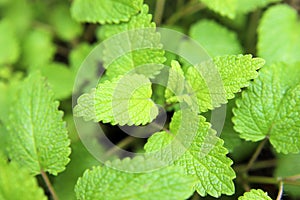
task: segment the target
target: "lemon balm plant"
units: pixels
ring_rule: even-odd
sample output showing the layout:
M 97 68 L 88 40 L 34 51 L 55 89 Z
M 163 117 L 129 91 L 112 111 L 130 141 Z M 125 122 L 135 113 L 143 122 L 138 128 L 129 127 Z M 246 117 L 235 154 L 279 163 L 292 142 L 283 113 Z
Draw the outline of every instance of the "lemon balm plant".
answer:
M 90 199 L 95 200 L 134 199 L 242 199 L 282 199 L 283 195 L 290 199 L 296 199 L 300 194 L 300 125 L 300 36 L 298 8 L 294 2 L 275 0 L 254 1 L 236 0 L 147 1 L 137 0 L 97 0 L 51 1 L 47 2 L 20 0 L 12 1 L 0 0 L 0 45 L 0 199 L 6 200 L 25 199 Z

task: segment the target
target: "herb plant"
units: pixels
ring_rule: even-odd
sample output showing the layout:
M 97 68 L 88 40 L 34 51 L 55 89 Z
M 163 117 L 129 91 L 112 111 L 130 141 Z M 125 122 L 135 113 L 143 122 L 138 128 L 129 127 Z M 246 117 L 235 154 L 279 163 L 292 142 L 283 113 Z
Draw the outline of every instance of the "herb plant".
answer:
M 131 0 L 88 0 L 58 1 L 0 0 L 0 200 L 35 199 L 92 200 L 179 199 L 237 199 L 241 200 L 296 199 L 300 197 L 300 39 L 299 5 L 297 1 L 265 0 L 160 0 L 155 1 Z M 108 139 L 112 144 L 109 148 L 103 139 Z

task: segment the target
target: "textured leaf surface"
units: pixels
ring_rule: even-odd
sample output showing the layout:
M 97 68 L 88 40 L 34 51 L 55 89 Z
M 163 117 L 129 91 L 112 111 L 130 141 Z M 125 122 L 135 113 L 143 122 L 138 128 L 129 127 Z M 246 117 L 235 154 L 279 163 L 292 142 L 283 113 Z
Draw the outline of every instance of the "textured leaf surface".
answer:
M 258 55 L 264 58 L 268 63 L 268 64 L 277 62 L 278 61 L 284 61 L 290 63 L 300 61 L 300 56 L 299 52 L 300 46 L 300 23 L 298 18 L 297 11 L 287 5 L 277 5 L 267 10 L 263 16 L 258 29 Z
M 137 125 L 149 123 L 158 115 L 158 109 L 151 99 L 152 92 L 151 83 L 147 78 L 142 75 L 126 75 L 113 80 L 112 82 L 108 81 L 99 84 L 94 95 L 93 91 L 89 94 L 83 94 L 78 100 L 78 104 L 75 108 L 75 112 L 76 116 L 83 116 L 87 120 L 95 117 L 94 121 L 101 121 L 105 123 L 108 123 L 124 125 Z M 92 110 L 93 107 L 96 110 Z
M 136 14 L 140 11 L 143 1 L 141 0 L 109 0 L 111 1 L 103 0 L 75 0 L 72 5 L 71 10 L 72 15 L 77 21 L 84 22 L 96 23 L 97 22 L 102 24 L 109 23 L 118 23 L 122 21 L 128 21 L 132 15 Z
M 216 0 L 201 0 L 208 8 L 222 15 L 230 18 L 234 18 L 235 17 L 236 5 L 238 0 L 222 0 L 224 1 Z
M 62 119 L 63 113 L 58 110 L 58 102 L 54 100 L 52 91 L 49 88 L 44 79 L 37 73 L 33 73 L 26 79 L 20 88 L 17 95 L 17 99 L 11 109 L 11 113 L 7 126 L 9 130 L 9 152 L 11 159 L 28 169 L 32 174 L 39 174 L 41 170 L 48 172 L 55 175 L 65 169 L 65 166 L 69 161 L 70 148 L 68 147 L 70 142 L 68 138 L 66 127 Z
M 299 163 L 300 158 L 300 154 L 289 154 L 285 155 L 281 154 L 278 154 L 276 155 L 277 159 L 277 163 L 276 168 L 274 174 L 275 177 L 285 178 L 288 177 L 296 176 L 300 174 L 300 161 Z M 284 192 L 289 194 L 294 197 L 300 197 L 300 193 L 299 186 L 295 186 L 287 184 L 284 184 Z M 299 178 L 298 181 L 299 183 Z
M 192 25 L 190 31 L 189 30 L 189 35 L 194 39 L 207 51 L 209 55 L 213 57 L 217 56 L 233 54 L 238 54 L 242 53 L 242 48 L 240 44 L 236 34 L 232 31 L 231 31 L 215 22 L 211 20 L 202 20 Z
M 295 153 L 300 151 L 300 143 L 299 139 L 300 135 L 300 120 L 299 116 L 300 108 L 300 79 L 299 75 L 300 71 L 299 63 L 293 65 L 279 64 L 268 66 L 261 70 L 259 78 L 255 80 L 253 84 L 243 93 L 242 98 L 236 101 L 237 107 L 234 111 L 235 116 L 233 119 L 235 130 L 239 132 L 241 137 L 247 140 L 256 141 L 262 140 L 267 137 L 269 138 L 271 143 L 275 148 L 277 152 L 288 153 L 293 152 Z
M 141 199 L 145 200 L 160 199 L 172 200 L 174 199 L 183 200 L 192 195 L 193 191 L 194 178 L 187 176 L 181 168 L 175 167 L 173 166 L 146 173 L 132 173 L 124 171 L 120 171 L 106 166 L 98 167 L 88 170 L 84 173 L 83 177 L 78 180 L 75 190 L 76 191 L 77 199 L 88 200 L 104 199 L 117 200 L 128 200 Z
M 241 91 L 241 88 L 248 87 L 250 80 L 256 78 L 258 74 L 256 70 L 262 67 L 265 61 L 259 58 L 254 58 L 250 55 L 239 55 L 237 56 L 225 56 L 215 57 L 212 62 L 203 63 L 200 67 L 201 75 L 196 68 L 190 67 L 186 73 L 186 77 L 192 88 L 193 92 L 197 97 L 197 101 L 200 111 L 204 112 L 208 110 L 213 108 L 218 107 L 222 104 L 227 103 L 226 99 L 230 99 L 234 98 L 234 94 Z M 213 72 L 215 67 L 219 72 Z M 219 77 L 211 73 L 218 73 Z
M 204 117 L 199 116 L 195 119 L 199 121 L 199 128 L 191 144 L 181 156 L 174 163 L 175 165 L 184 167 L 187 174 L 193 175 L 197 178 L 197 182 L 194 187 L 201 196 L 208 194 L 212 196 L 217 197 L 224 193 L 229 195 L 234 193 L 234 185 L 231 179 L 235 178 L 235 174 L 231 167 L 232 161 L 225 155 L 229 152 L 223 147 L 223 141 L 215 135 L 215 131 L 210 128 L 210 124 L 206 122 Z M 176 135 L 181 125 L 181 116 L 180 112 L 176 112 L 173 117 L 170 126 L 170 130 L 171 134 L 166 132 L 162 132 L 156 133 L 148 139 L 148 141 L 145 146 L 145 150 L 148 152 L 159 151 L 168 145 L 172 140 L 176 139 Z M 191 136 L 192 133 L 186 132 L 185 137 Z M 173 154 L 177 154 L 177 149 L 173 148 Z M 188 120 L 194 120 L 193 118 Z M 184 130 L 188 131 L 188 129 Z
M 160 36 L 155 29 L 155 23 L 151 22 L 152 16 L 148 13 L 149 9 L 148 6 L 144 5 L 141 11 L 138 15 L 132 17 L 129 22 L 126 22 L 118 24 L 104 25 L 100 30 L 100 37 L 104 39 L 108 38 L 115 34 L 122 33 L 109 41 L 104 51 L 104 66 L 106 69 L 106 75 L 110 80 L 120 75 L 123 75 L 131 71 L 135 71 L 137 73 L 145 75 L 147 77 L 151 78 L 160 73 L 163 65 L 159 65 L 165 62 L 164 52 L 160 43 Z M 123 33 L 128 30 L 130 32 Z
M 233 19 L 239 14 L 241 13 L 245 14 L 249 12 L 253 11 L 258 8 L 262 8 L 273 2 L 278 2 L 282 0 L 233 0 L 226 0 L 222 1 L 218 0 L 199 0 L 202 2 L 210 9 L 223 16 Z
M 259 189 L 253 189 L 251 190 L 249 191 L 251 192 L 245 192 L 243 196 L 239 197 L 238 200 L 255 200 L 253 199 L 260 200 L 272 200 L 266 193 Z
M 42 188 L 39 188 L 38 184 L 35 178 L 30 175 L 26 169 L 20 167 L 16 162 L 11 162 L 8 164 L 6 159 L 1 155 L 0 156 L 0 199 L 3 200 L 29 199 L 34 200 L 45 200 L 47 199 Z

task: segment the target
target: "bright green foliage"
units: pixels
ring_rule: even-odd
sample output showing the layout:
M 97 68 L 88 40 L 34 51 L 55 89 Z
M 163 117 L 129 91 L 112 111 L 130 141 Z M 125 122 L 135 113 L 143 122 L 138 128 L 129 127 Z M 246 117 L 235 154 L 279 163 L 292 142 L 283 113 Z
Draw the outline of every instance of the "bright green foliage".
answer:
M 28 200 L 26 199 L 35 200 L 47 200 L 46 196 L 44 195 L 44 191 L 40 188 L 38 186 L 36 179 L 29 174 L 28 171 L 18 165 L 17 163 L 13 162 L 8 163 L 8 162 L 1 154 L 0 157 L 0 200 L 12 200 L 21 199 Z
M 238 54 L 242 53 L 242 49 L 237 37 L 237 35 L 233 32 L 215 22 L 211 20 L 202 20 L 192 25 L 189 31 L 189 35 L 194 39 L 207 51 L 209 55 L 213 57 L 217 56 L 233 54 Z
M 277 165 L 276 169 L 274 173 L 274 176 L 279 178 L 293 177 L 294 175 L 294 177 L 300 174 L 300 161 L 299 163 L 300 158 L 300 154 L 290 154 L 286 155 L 280 154 L 278 154 L 276 155 L 277 159 Z M 299 186 L 295 186 L 286 184 L 284 184 L 284 191 L 293 196 L 294 197 L 300 197 L 300 195 Z
M 63 200 L 72 200 L 76 199 L 74 189 L 76 183 L 78 178 L 82 175 L 85 170 L 92 167 L 100 164 L 98 160 L 92 156 L 81 142 L 82 141 L 77 141 L 73 143 L 72 143 L 71 147 L 72 149 L 72 153 L 70 157 L 71 161 L 70 162 L 67 166 L 65 171 L 59 174 L 55 180 L 54 184 L 54 188 L 56 191 L 59 198 Z
M 155 23 L 151 22 L 152 16 L 148 12 L 149 9 L 147 5 L 143 5 L 141 12 L 137 15 L 132 17 L 129 22 L 126 22 L 118 24 L 104 25 L 100 30 L 100 38 L 105 39 L 115 34 L 124 32 L 125 31 L 132 31 L 128 33 L 115 36 L 118 38 L 111 39 L 106 45 L 107 49 L 104 53 L 104 66 L 106 69 L 106 75 L 110 80 L 120 75 L 124 75 L 130 71 L 133 71 L 151 78 L 159 73 L 163 66 L 161 64 L 165 62 L 164 52 L 160 43 L 160 35 L 155 32 Z M 131 48 L 119 54 L 121 48 L 127 49 L 128 45 Z M 141 30 L 146 27 L 148 29 Z M 116 59 L 112 60 L 111 61 L 112 57 Z M 114 43 L 115 40 L 118 43 Z
M 111 1 L 103 0 L 75 0 L 72 5 L 71 10 L 72 16 L 78 21 L 82 22 L 99 23 L 103 24 L 108 23 L 118 23 L 124 21 L 128 21 L 132 15 L 136 14 L 140 11 L 142 4 L 143 0 L 109 0 Z
M 286 5 L 279 5 L 271 8 L 265 12 L 258 29 L 258 55 L 264 58 L 270 64 L 279 61 L 284 61 L 290 63 L 300 61 L 300 56 L 299 52 L 300 46 L 300 24 L 298 16 L 297 11 L 290 7 Z
M 111 81 L 106 81 L 98 85 L 95 92 L 92 91 L 90 94 L 83 94 L 78 100 L 78 105 L 76 106 L 74 111 L 76 116 L 83 116 L 87 120 L 94 119 L 94 121 L 100 121 L 107 123 L 125 125 L 138 125 L 142 124 L 143 125 L 152 121 L 158 114 L 158 109 L 151 99 L 152 92 L 151 87 L 151 81 L 142 75 L 135 75 L 128 75 L 122 76 Z
M 18 58 L 19 54 L 19 43 L 17 39 L 16 35 L 14 31 L 14 27 L 10 24 L 8 20 L 1 20 L 0 23 L 0 65 L 7 64 L 15 63 Z
M 248 90 L 243 93 L 242 98 L 236 101 L 237 109 L 234 109 L 234 117 L 233 121 L 235 125 L 234 129 L 240 133 L 240 137 L 247 140 L 256 141 L 262 140 L 267 137 L 275 148 L 277 152 L 288 153 L 295 153 L 300 151 L 300 143 L 299 139 L 300 135 L 300 118 L 297 116 L 300 111 L 300 69 L 299 64 L 289 65 L 281 63 L 268 66 L 261 70 L 259 78 L 255 80 Z
M 238 200 L 255 200 L 253 199 L 258 200 L 272 200 L 266 193 L 259 189 L 253 189 L 251 190 L 249 191 L 251 192 L 245 192 L 243 196 L 239 197 Z
M 42 75 L 46 77 L 55 94 L 55 98 L 59 99 L 63 99 L 70 96 L 71 95 L 74 82 L 74 74 L 66 65 L 58 63 L 52 63 L 42 68 L 41 69 Z
M 178 61 L 173 60 L 171 63 L 171 68 L 169 71 L 168 83 L 167 88 L 165 92 L 165 96 L 167 104 L 168 103 L 176 102 L 178 101 L 178 97 L 177 96 L 182 94 L 184 91 L 184 83 L 185 79 L 184 74 Z M 176 96 L 174 98 L 174 95 L 178 95 Z
M 258 74 L 256 70 L 262 67 L 265 61 L 259 58 L 254 58 L 250 55 L 240 55 L 236 56 L 226 56 L 214 57 L 213 62 L 207 62 L 200 65 L 201 75 L 196 68 L 190 67 L 186 73 L 186 77 L 193 91 L 197 97 L 197 101 L 200 111 L 204 112 L 208 110 L 213 108 L 218 107 L 222 104 L 227 103 L 227 99 L 231 99 L 234 98 L 234 94 L 241 91 L 241 88 L 248 87 L 250 80 L 256 78 Z
M 41 68 L 42 66 L 46 65 L 53 59 L 55 51 L 56 50 L 54 45 L 52 42 L 52 34 L 43 29 L 36 29 L 28 34 L 24 40 L 23 48 L 22 50 L 23 54 L 22 59 L 22 64 L 31 69 Z
M 12 160 L 16 161 L 21 165 L 29 170 L 33 174 L 39 174 L 43 170 L 55 175 L 65 169 L 65 166 L 69 161 L 70 148 L 68 147 L 70 142 L 67 135 L 65 124 L 62 119 L 63 112 L 57 110 L 58 102 L 54 101 L 53 94 L 43 78 L 37 73 L 33 73 L 24 81 L 17 94 L 17 98 L 12 107 L 7 125 L 9 132 L 9 154 Z
M 210 9 L 211 9 L 216 12 L 222 15 L 233 19 L 235 16 L 236 5 L 238 0 L 222 0 L 224 1 L 216 0 L 200 0 Z
M 199 0 L 202 2 L 210 9 L 222 15 L 231 19 L 234 19 L 238 13 L 247 13 L 255 10 L 255 9 L 264 7 L 269 4 L 274 2 L 278 2 L 282 0 L 233 0 L 226 0 L 222 1 L 218 0 Z
M 99 166 L 91 170 L 87 170 L 84 174 L 78 181 L 75 189 L 76 193 L 77 199 L 87 200 L 102 199 L 118 200 L 141 199 L 145 200 L 160 199 L 172 200 L 174 199 L 183 200 L 192 195 L 193 191 L 194 178 L 186 175 L 185 174 L 182 168 L 172 166 L 149 172 L 139 173 L 132 173 L 118 170 L 105 166 Z M 128 162 L 128 160 L 124 160 L 123 162 Z M 120 161 L 116 160 L 117 164 Z
M 175 165 L 184 167 L 187 174 L 193 175 L 197 178 L 197 182 L 194 187 L 201 196 L 208 194 L 215 197 L 225 194 L 230 195 L 234 193 L 234 185 L 231 179 L 235 178 L 235 174 L 231 167 L 232 161 L 225 155 L 229 152 L 223 147 L 223 141 L 215 135 L 215 131 L 210 128 L 210 124 L 206 122 L 204 117 L 200 116 L 193 118 L 191 114 L 191 118 L 187 119 L 190 121 L 199 119 L 198 130 L 190 145 L 186 147 L 186 151 L 174 162 Z M 184 123 L 181 118 L 181 112 L 176 112 L 173 117 L 170 126 L 170 133 L 164 132 L 155 133 L 153 136 L 151 136 L 145 146 L 145 150 L 148 152 L 159 151 L 163 149 L 173 140 L 176 139 L 176 134 L 182 127 L 181 123 Z M 189 131 L 189 126 L 185 125 L 185 131 Z M 185 136 L 192 135 L 190 132 L 185 132 Z M 178 151 L 175 147 L 170 149 L 173 151 Z M 178 154 L 178 152 L 173 152 L 171 155 Z
M 49 13 L 51 15 L 49 19 L 55 30 L 55 31 L 60 38 L 67 41 L 71 40 L 80 35 L 82 31 L 82 28 L 80 24 L 76 22 L 71 18 L 71 14 L 69 8 L 69 6 L 64 4 L 60 4 L 62 5 L 57 5 L 53 11 Z

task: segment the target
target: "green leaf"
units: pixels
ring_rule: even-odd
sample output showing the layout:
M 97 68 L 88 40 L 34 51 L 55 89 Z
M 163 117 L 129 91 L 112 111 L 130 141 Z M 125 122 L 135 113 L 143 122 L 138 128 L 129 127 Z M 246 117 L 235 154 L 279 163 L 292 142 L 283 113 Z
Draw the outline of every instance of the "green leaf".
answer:
M 240 133 L 240 137 L 247 140 L 256 141 L 262 140 L 265 138 L 269 138 L 271 143 L 275 148 L 277 152 L 288 153 L 297 153 L 300 149 L 300 143 L 299 139 L 300 135 L 300 118 L 297 116 L 300 111 L 300 79 L 299 75 L 300 71 L 300 63 L 292 65 L 288 65 L 281 63 L 268 66 L 261 70 L 259 78 L 254 81 L 249 88 L 249 89 L 243 92 L 242 98 L 236 101 L 237 108 L 233 110 L 235 116 L 233 119 L 235 130 Z
M 222 0 L 224 1 L 216 0 L 199 0 L 202 2 L 210 9 L 211 9 L 216 12 L 224 16 L 228 17 L 232 19 L 235 18 L 236 5 L 238 0 Z
M 300 23 L 298 19 L 298 15 L 296 10 L 287 5 L 278 5 L 274 6 L 267 10 L 263 16 L 258 29 L 258 55 L 265 59 L 268 63 L 268 64 L 277 62 L 278 61 L 284 61 L 290 63 L 300 61 L 300 55 L 298 52 L 300 48 Z
M 105 44 L 106 49 L 104 51 L 104 67 L 107 69 L 105 74 L 110 80 L 120 75 L 123 75 L 131 71 L 136 73 L 145 75 L 147 77 L 151 78 L 160 73 L 160 70 L 164 67 L 161 64 L 165 62 L 164 52 L 160 43 L 160 34 L 155 31 L 155 23 L 151 22 L 152 16 L 148 13 L 149 9 L 147 5 L 143 5 L 141 12 L 137 15 L 132 17 L 129 22 L 109 25 L 104 25 L 100 30 L 100 37 L 104 39 L 108 38 L 115 34 L 122 33 Z
M 99 165 L 101 163 L 94 157 L 93 157 L 83 144 L 82 145 L 81 141 L 77 141 L 71 144 L 72 152 L 71 156 L 70 157 L 71 161 L 70 162 L 67 166 L 66 170 L 58 175 L 54 180 L 53 186 L 59 198 L 65 200 L 74 200 L 76 199 L 74 191 L 74 188 L 78 179 L 83 173 L 86 169 Z
M 163 199 L 170 200 L 175 199 L 182 200 L 186 199 L 192 195 L 193 191 L 194 178 L 189 176 L 185 175 L 183 169 L 178 167 L 173 166 L 159 169 L 154 171 L 141 173 L 132 173 L 115 169 L 108 166 L 99 166 L 91 170 L 87 170 L 84 174 L 78 181 L 75 190 L 78 199 L 86 200 L 91 199 L 102 199 L 119 200 L 140 199 L 146 200 L 159 199 Z M 131 160 L 126 159 L 122 161 L 114 161 L 118 164 L 126 163 L 130 164 Z M 142 161 L 139 165 L 143 165 Z
M 48 13 L 50 14 L 49 19 L 57 35 L 62 39 L 66 41 L 69 41 L 81 35 L 83 29 L 82 28 L 80 24 L 72 19 L 69 7 L 69 5 L 65 4 L 59 4 L 61 5 L 56 5 L 52 12 Z
M 213 57 L 217 56 L 233 54 L 238 54 L 242 53 L 242 48 L 237 37 L 236 33 L 233 32 L 215 22 L 211 20 L 201 20 L 191 26 L 189 33 L 190 36 L 194 39 L 207 51 L 209 55 Z
M 1 170 L 0 177 L 0 199 L 3 200 L 29 199 L 34 200 L 45 200 L 48 198 L 44 195 L 44 191 L 38 185 L 36 179 L 29 174 L 28 171 L 18 165 L 17 163 L 13 162 L 8 163 L 6 159 L 0 154 L 0 172 Z
M 163 157 L 166 155 L 179 155 L 178 148 L 170 148 L 171 154 L 166 154 L 163 149 L 170 144 L 172 140 L 181 140 L 175 137 L 179 129 L 182 131 L 181 123 L 186 123 L 185 121 L 199 120 L 198 130 L 190 145 L 186 149 L 186 151 L 173 163 L 177 166 L 181 166 L 185 168 L 187 174 L 193 175 L 197 178 L 197 182 L 194 187 L 201 196 L 208 194 L 214 197 L 218 197 L 222 194 L 230 195 L 234 193 L 234 185 L 231 179 L 235 178 L 235 174 L 231 167 L 232 161 L 225 155 L 229 152 L 223 146 L 223 140 L 217 137 L 214 130 L 212 130 L 209 123 L 205 122 L 205 118 L 201 116 L 196 116 L 192 117 L 193 113 L 189 119 L 180 119 L 183 117 L 181 112 L 175 112 L 170 125 L 170 133 L 165 131 L 156 133 L 149 138 L 145 146 L 146 153 L 147 152 L 161 151 L 161 159 L 169 159 Z M 189 126 L 185 125 L 184 133 L 185 137 L 193 137 Z M 185 143 L 180 145 L 186 145 Z
M 259 189 L 253 189 L 251 190 L 249 191 L 251 192 L 245 192 L 243 196 L 239 197 L 238 200 L 254 200 L 252 199 L 261 200 L 273 200 L 267 195 L 268 194 Z
M 208 110 L 213 108 L 218 107 L 222 104 L 227 103 L 227 99 L 231 99 L 234 98 L 234 94 L 241 91 L 241 88 L 248 87 L 250 80 L 256 78 L 258 74 L 256 70 L 262 67 L 265 61 L 259 58 L 254 58 L 250 55 L 240 55 L 236 56 L 226 56 L 214 57 L 213 62 L 209 61 L 200 65 L 201 75 L 196 68 L 192 67 L 188 68 L 188 70 L 186 74 L 186 78 L 191 86 L 192 91 L 188 91 L 194 93 L 197 97 L 197 101 L 200 111 L 204 112 Z M 219 73 L 219 77 L 210 73 Z M 215 71 L 214 67 L 215 68 L 219 71 Z
M 300 174 L 300 162 L 298 162 L 300 159 L 300 154 L 289 154 L 285 155 L 281 154 L 278 154 L 276 155 L 277 159 L 277 163 L 276 168 L 274 174 L 275 177 L 282 178 L 291 177 L 296 176 Z M 295 186 L 286 184 L 284 184 L 284 192 L 289 194 L 294 197 L 300 197 L 300 195 L 299 186 Z
M 15 35 L 15 31 L 13 26 L 6 20 L 1 20 L 0 23 L 0 36 L 1 34 L 0 41 L 0 65 L 6 64 L 10 64 L 15 63 L 18 59 L 20 51 L 19 45 L 19 41 L 17 40 L 17 36 Z
M 83 94 L 78 100 L 78 105 L 76 105 L 74 112 L 77 117 L 83 116 L 85 120 L 94 119 L 94 121 L 100 121 L 107 123 L 125 125 L 144 125 L 152 121 L 158 114 L 158 109 L 154 102 L 151 99 L 152 92 L 151 87 L 151 82 L 145 76 L 136 74 L 134 75 L 125 75 L 111 81 L 106 81 L 98 85 L 95 92 L 94 90 L 89 94 Z
M 78 21 L 82 22 L 86 22 L 95 23 L 97 22 L 101 24 L 110 23 L 117 23 L 129 20 L 131 16 L 137 14 L 140 10 L 142 6 L 143 2 L 142 0 L 109 0 L 111 1 L 103 0 L 74 0 L 72 4 L 71 11 L 72 16 Z
M 41 72 L 43 76 L 47 78 L 49 84 L 52 88 L 56 99 L 64 99 L 70 96 L 71 96 L 74 82 L 75 75 L 74 74 L 66 65 L 60 63 L 52 62 L 51 64 L 41 67 Z
M 10 158 L 26 168 L 33 174 L 39 174 L 43 170 L 55 175 L 65 169 L 65 166 L 69 161 L 70 148 L 68 147 L 70 143 L 65 125 L 62 119 L 63 113 L 58 110 L 58 102 L 54 100 L 53 94 L 43 78 L 37 73 L 33 73 L 24 81 L 20 87 L 16 97 L 17 98 L 12 107 L 7 125 L 9 132 L 9 152 Z
M 268 4 L 281 1 L 282 0 L 250 0 L 252 1 L 246 0 L 222 0 L 224 1 L 216 0 L 199 0 L 202 2 L 210 9 L 223 16 L 227 17 L 231 19 L 235 19 L 236 18 L 238 14 L 245 14 L 249 12 L 253 11 L 258 8 L 262 8 L 268 5 Z
M 29 68 L 30 70 L 34 69 L 38 69 L 45 65 L 49 64 L 52 60 L 54 56 L 56 49 L 53 43 L 52 42 L 52 34 L 43 29 L 35 29 L 28 34 L 24 40 L 22 52 L 23 52 L 22 59 L 22 64 Z

